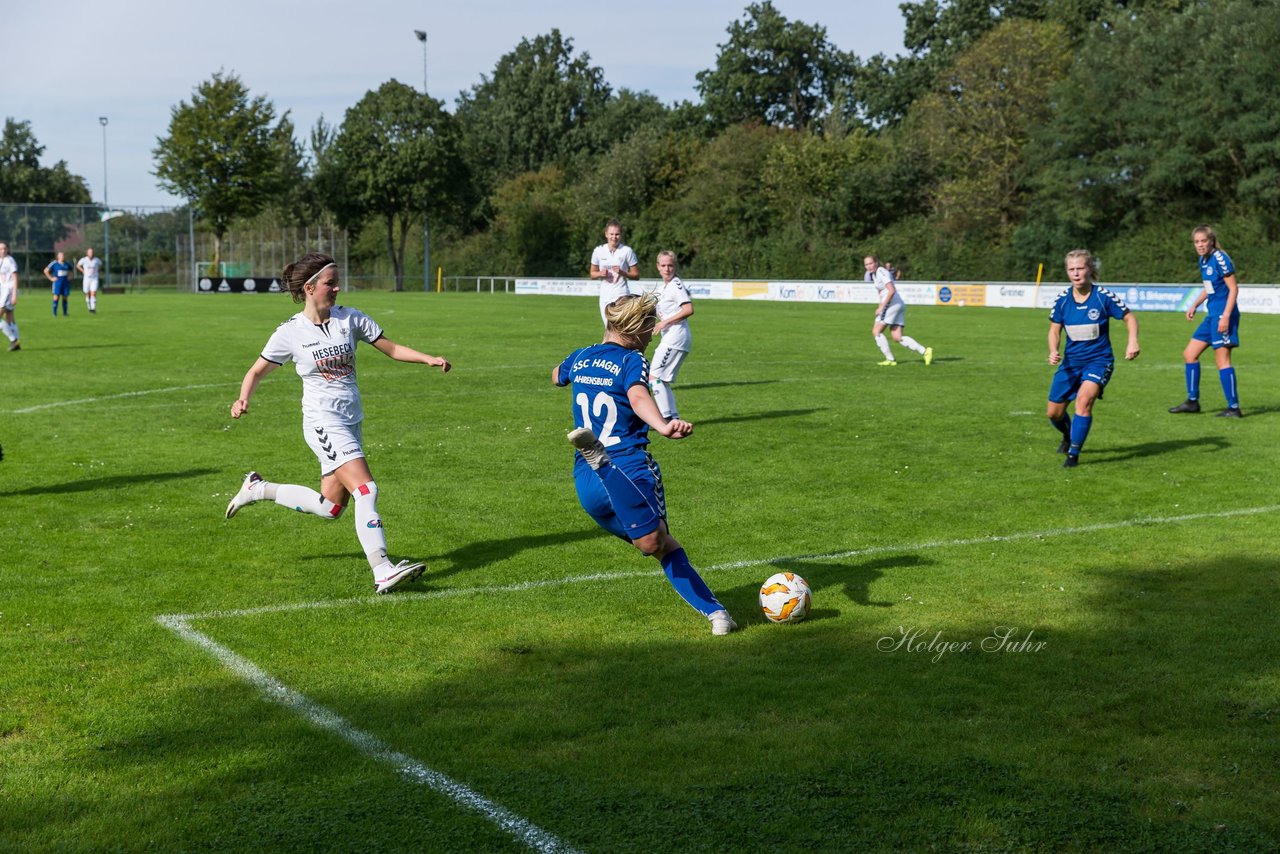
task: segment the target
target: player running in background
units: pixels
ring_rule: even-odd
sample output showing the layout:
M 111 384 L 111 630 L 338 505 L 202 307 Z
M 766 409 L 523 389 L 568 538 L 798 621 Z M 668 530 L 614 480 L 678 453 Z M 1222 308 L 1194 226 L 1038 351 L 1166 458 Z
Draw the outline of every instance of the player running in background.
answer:
M 303 303 L 305 308 L 278 326 L 242 382 L 239 398 L 231 406 L 231 417 L 238 419 L 249 410 L 250 400 L 263 377 L 291 359 L 303 383 L 303 436 L 320 463 L 320 492 L 298 485 L 272 483 L 261 478 L 257 472 L 250 472 L 225 511 L 229 520 L 244 506 L 264 500 L 327 519 L 337 519 L 353 495 L 356 534 L 373 572 L 375 592 L 383 593 L 422 574 L 424 564 L 405 561 L 393 564 L 387 557 L 386 538 L 376 504 L 379 491 L 368 466 L 362 444 L 362 402 L 356 382 L 356 345 L 363 340 L 394 360 L 432 365 L 447 373 L 452 365 L 444 358 L 426 354 L 387 339 L 379 325 L 362 312 L 334 304 L 340 290 L 337 263 L 327 255 L 312 252 L 285 268 L 281 279 L 296 303 Z
M 610 219 L 604 229 L 605 243 L 596 247 L 592 252 L 589 276 L 592 280 L 601 280 L 601 287 L 599 304 L 602 321 L 607 324 L 605 312 L 607 306 L 618 298 L 629 294 L 628 280 L 638 280 L 640 275 L 636 253 L 629 246 L 622 244 L 622 228 L 618 220 Z
M 1206 224 L 1194 229 L 1192 234 L 1203 282 L 1203 289 L 1187 312 L 1187 320 L 1194 320 L 1196 309 L 1205 302 L 1207 315 L 1193 334 L 1183 353 L 1187 393 L 1187 401 L 1169 409 L 1169 413 L 1197 413 L 1201 411 L 1199 400 L 1200 370 L 1199 358 L 1206 348 L 1212 347 L 1227 406 L 1218 417 L 1242 418 L 1234 368 L 1232 364 L 1232 350 L 1240 345 L 1238 330 L 1240 314 L 1237 303 L 1238 287 L 1233 264 L 1229 256 L 1219 248 L 1214 230 Z
M 738 627 L 694 568 L 680 543 L 668 532 L 665 497 L 660 469 L 648 452 L 648 434 L 650 427 L 670 439 L 681 439 L 693 433 L 691 422 L 663 418 L 648 389 L 648 366 L 642 354 L 652 338 L 657 316 L 655 295 L 624 295 L 608 307 L 604 342 L 576 350 L 553 369 L 552 378 L 556 386 L 571 386 L 575 429 L 567 436 L 579 453 L 575 454 L 574 473 L 577 492 L 582 507 L 601 527 L 659 561 L 670 583 L 685 601 L 710 621 L 713 635 L 725 635 Z
M 1067 454 L 1063 466 L 1070 469 L 1078 464 L 1079 454 L 1091 428 L 1093 403 L 1100 399 L 1113 371 L 1115 359 L 1109 335 L 1109 318 L 1123 319 L 1129 332 L 1125 358 L 1131 360 L 1139 356 L 1138 325 L 1136 317 L 1120 298 L 1107 289 L 1096 285 L 1097 261 L 1087 250 L 1073 250 L 1065 256 L 1066 274 L 1072 286 L 1058 296 L 1051 311 L 1048 339 L 1048 364 L 1058 366 L 1049 390 L 1047 414 L 1052 426 L 1063 435 L 1057 452 Z M 1066 413 L 1067 402 L 1073 399 L 1075 403 L 1074 421 Z M 1059 352 L 1060 340 L 1065 329 L 1067 340 L 1063 353 Z
M 86 251 L 86 255 L 77 261 L 76 268 L 81 272 L 83 279 L 83 291 L 85 295 L 87 307 L 90 313 L 96 313 L 96 296 L 99 286 L 100 272 L 102 265 L 102 260 L 95 256 L 93 247 L 88 247 Z
M 691 347 L 691 336 L 687 320 L 694 312 L 691 295 L 681 279 L 676 275 L 677 261 L 674 252 L 664 251 L 657 256 L 657 268 L 663 281 L 657 292 L 657 308 L 659 319 L 654 331 L 661 334 L 661 340 L 655 351 L 649 373 L 649 387 L 663 417 L 669 419 L 678 418 L 677 406 L 671 386 L 676 380 L 680 369 Z
M 890 270 L 881 264 L 876 256 L 865 256 L 864 267 L 879 296 L 873 327 L 873 338 L 885 358 L 879 366 L 897 366 L 887 339 L 883 333 L 887 327 L 896 342 L 922 355 L 926 365 L 930 365 L 933 358 L 933 349 L 922 345 L 909 336 L 903 334 L 905 323 L 905 304 L 897 290 L 895 281 Z
M 0 242 L 0 331 L 10 340 L 9 351 L 20 350 L 19 332 L 15 317 L 16 304 L 18 296 L 18 269 L 16 261 L 9 253 L 8 243 Z
M 72 268 L 66 261 L 64 252 L 58 251 L 55 260 L 50 262 L 44 269 L 44 275 L 52 284 L 52 313 L 55 318 L 58 313 L 59 302 L 61 302 L 63 317 L 68 314 L 68 301 L 70 290 L 69 278 Z

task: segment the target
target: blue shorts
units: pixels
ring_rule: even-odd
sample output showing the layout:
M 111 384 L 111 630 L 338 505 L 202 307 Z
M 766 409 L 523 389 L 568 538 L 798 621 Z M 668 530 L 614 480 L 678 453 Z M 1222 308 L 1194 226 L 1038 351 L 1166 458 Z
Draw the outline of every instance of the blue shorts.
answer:
M 55 296 L 67 297 L 70 293 L 70 284 L 68 279 L 61 279 L 59 280 L 55 280 L 52 284 L 52 295 Z
M 1099 387 L 1098 399 L 1102 399 L 1103 391 L 1110 380 L 1114 365 L 1114 360 L 1102 362 L 1092 362 L 1081 365 L 1069 365 L 1065 362 L 1059 366 L 1053 378 L 1047 399 L 1054 403 L 1061 403 L 1072 400 L 1076 397 L 1081 384 L 1086 381 L 1096 382 Z
M 579 454 L 576 459 L 574 471 L 576 489 L 582 507 L 602 528 L 620 538 L 631 541 L 656 531 L 666 516 L 665 498 L 660 470 L 656 462 L 645 450 L 613 456 L 612 472 L 607 472 L 604 477 L 589 467 Z
M 1218 332 L 1221 314 L 1210 314 L 1205 317 L 1192 336 L 1192 340 L 1197 340 L 1209 345 L 1216 350 L 1224 347 L 1234 348 L 1239 346 L 1239 338 L 1238 331 L 1240 314 L 1238 308 L 1233 310 L 1229 320 L 1229 328 L 1225 334 Z

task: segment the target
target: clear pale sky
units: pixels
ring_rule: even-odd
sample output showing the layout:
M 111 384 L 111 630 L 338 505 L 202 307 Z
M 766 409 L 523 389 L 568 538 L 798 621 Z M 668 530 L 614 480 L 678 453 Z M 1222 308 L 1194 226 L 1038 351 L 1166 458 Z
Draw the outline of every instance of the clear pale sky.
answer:
M 395 0 L 314 0 L 305 4 L 272 0 L 219 0 L 213 3 L 178 3 L 155 0 L 73 0 L 52 4 L 1 0 L 0 115 L 31 122 L 47 167 L 60 160 L 88 181 L 94 200 L 103 200 L 104 164 L 101 116 L 107 116 L 107 190 L 112 207 L 180 204 L 156 185 L 151 153 L 159 136 L 166 134 L 172 106 L 190 99 L 195 86 L 220 70 L 237 73 L 253 94 L 269 97 L 279 113 L 288 110 L 302 141 L 321 114 L 335 125 L 359 98 L 391 77 L 420 88 L 423 81 L 423 51 L 412 30 L 428 31 L 428 92 L 454 110 L 457 94 L 474 86 L 522 39 L 558 29 L 599 67 L 612 87 L 651 92 L 665 103 L 697 98 L 695 73 L 712 66 L 729 24 L 743 16 L 747 0 L 657 0 L 628 4 L 551 0 L 475 0 L 435 4 Z M 862 58 L 902 53 L 903 22 L 898 0 L 773 0 L 787 19 L 825 26 L 829 42 Z

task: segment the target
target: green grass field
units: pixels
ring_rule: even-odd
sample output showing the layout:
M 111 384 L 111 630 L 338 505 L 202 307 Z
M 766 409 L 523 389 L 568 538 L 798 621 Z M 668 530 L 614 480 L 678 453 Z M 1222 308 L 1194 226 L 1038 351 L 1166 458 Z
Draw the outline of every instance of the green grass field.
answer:
M 598 530 L 576 503 L 564 433 L 572 426 L 568 393 L 549 384 L 551 366 L 598 333 L 594 299 L 359 293 L 344 300 L 378 318 L 391 338 L 454 360 L 450 376 L 361 349 L 366 444 L 393 555 L 427 560 L 428 572 L 406 592 L 376 598 L 348 515 L 333 523 L 259 503 L 224 521 L 224 506 L 250 467 L 277 481 L 315 484 L 316 464 L 300 437 L 299 384 L 290 367 L 268 377 L 244 420 L 228 417 L 241 377 L 276 324 L 294 310 L 285 297 L 137 295 L 101 299 L 99 315 L 52 319 L 34 294 L 18 307 L 24 348 L 3 358 L 0 442 L 0 850 L 459 850 L 706 851 L 801 850 L 1263 851 L 1280 849 L 1280 492 L 1280 317 L 1246 316 L 1238 365 L 1245 420 L 1166 414 L 1184 395 L 1180 352 L 1193 327 L 1177 314 L 1142 314 L 1142 357 L 1118 365 L 1078 469 L 1063 470 L 1045 417 L 1047 311 L 911 307 L 909 332 L 938 351 L 931 368 L 903 350 L 897 369 L 877 368 L 868 306 L 700 302 L 677 399 L 697 433 L 682 442 L 655 439 L 674 531 L 743 629 L 720 638 L 671 591 L 656 564 Z M 802 573 L 814 587 L 814 612 L 800 625 L 766 625 L 756 607 L 758 585 L 781 566 Z M 1209 356 L 1202 383 L 1209 413 L 1222 401 Z

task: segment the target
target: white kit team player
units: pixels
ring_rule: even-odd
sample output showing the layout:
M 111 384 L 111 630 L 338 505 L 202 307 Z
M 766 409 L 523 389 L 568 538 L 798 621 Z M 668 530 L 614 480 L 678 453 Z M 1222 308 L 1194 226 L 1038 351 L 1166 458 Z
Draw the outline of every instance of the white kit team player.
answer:
M 369 469 L 362 444 L 363 409 L 357 384 L 355 359 L 357 343 L 363 340 L 396 361 L 426 364 L 448 372 L 452 365 L 442 357 L 429 355 L 387 339 L 378 324 L 362 312 L 334 304 L 340 288 L 337 267 L 332 257 L 312 252 L 285 268 L 281 280 L 295 301 L 304 303 L 304 308 L 279 326 L 243 380 L 239 396 L 230 409 L 236 420 L 249 411 L 249 401 L 264 376 L 291 359 L 303 383 L 303 434 L 320 463 L 320 492 L 298 485 L 272 483 L 251 471 L 225 511 L 229 520 L 244 506 L 264 500 L 327 519 L 337 519 L 353 495 L 356 534 L 372 568 L 376 593 L 383 593 L 422 574 L 424 564 L 402 561 L 393 564 L 388 558 L 382 520 L 377 511 L 378 488 Z
M 592 280 L 602 280 L 599 304 L 602 322 L 606 324 L 605 308 L 619 297 L 629 295 L 628 280 L 639 280 L 638 257 L 630 247 L 622 243 L 622 228 L 618 220 L 610 219 L 604 230 L 606 243 L 596 247 L 592 254 L 589 275 Z
M 657 311 L 660 319 L 653 330 L 661 334 L 661 341 L 654 353 L 649 372 L 650 389 L 663 417 L 669 420 L 678 418 L 677 407 L 672 389 L 684 360 L 691 348 L 691 334 L 687 320 L 694 312 L 691 294 L 677 274 L 677 261 L 674 252 L 664 251 L 658 254 L 657 268 L 663 282 L 657 291 Z
M 875 256 L 865 256 L 864 267 L 879 296 L 873 327 L 874 340 L 884 357 L 884 361 L 879 362 L 879 366 L 897 366 L 884 331 L 887 327 L 896 342 L 922 355 L 926 365 L 930 365 L 933 358 L 933 349 L 920 344 L 912 338 L 903 334 L 905 323 L 905 303 L 898 292 L 891 268 L 881 264 Z
M 77 262 L 76 267 L 81 272 L 83 279 L 82 289 L 85 295 L 87 307 L 90 313 L 96 313 L 96 293 L 99 288 L 100 272 L 102 264 L 101 259 L 95 257 L 94 248 L 90 247 L 86 249 L 86 255 Z
M 9 351 L 21 350 L 18 326 L 15 319 L 15 312 L 18 295 L 18 267 L 16 261 L 9 253 L 8 243 L 0 242 L 0 329 L 10 342 Z

